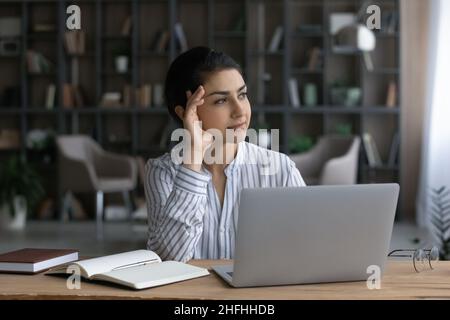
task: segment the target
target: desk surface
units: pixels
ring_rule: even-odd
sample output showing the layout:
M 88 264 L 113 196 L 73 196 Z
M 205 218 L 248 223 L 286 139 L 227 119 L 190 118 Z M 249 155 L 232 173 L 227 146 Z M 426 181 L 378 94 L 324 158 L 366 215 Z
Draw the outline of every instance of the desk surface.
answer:
M 32 275 L 0 274 L 0 299 L 431 299 L 450 298 L 450 261 L 437 262 L 436 269 L 416 274 L 410 262 L 397 262 L 389 261 L 381 283 L 381 290 L 368 290 L 365 281 L 357 282 L 303 285 L 278 286 L 254 288 L 231 288 L 211 270 L 208 276 L 158 287 L 137 291 L 98 282 L 94 283 L 82 281 L 80 290 L 70 290 L 66 288 L 66 278 L 55 276 L 47 276 L 43 274 Z M 192 260 L 190 264 L 208 268 L 212 265 L 225 264 L 230 263 L 230 260 Z

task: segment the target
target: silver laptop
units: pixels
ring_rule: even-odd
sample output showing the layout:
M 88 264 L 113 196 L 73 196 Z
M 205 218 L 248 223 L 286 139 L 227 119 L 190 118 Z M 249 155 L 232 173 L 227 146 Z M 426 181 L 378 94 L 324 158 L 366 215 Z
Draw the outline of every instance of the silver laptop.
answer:
M 295 187 L 243 189 L 240 197 L 238 226 L 234 261 L 234 265 L 214 266 L 213 270 L 232 286 L 240 287 L 351 281 L 368 280 L 368 266 L 378 266 L 382 276 L 388 253 L 399 192 L 399 184 L 382 184 Z

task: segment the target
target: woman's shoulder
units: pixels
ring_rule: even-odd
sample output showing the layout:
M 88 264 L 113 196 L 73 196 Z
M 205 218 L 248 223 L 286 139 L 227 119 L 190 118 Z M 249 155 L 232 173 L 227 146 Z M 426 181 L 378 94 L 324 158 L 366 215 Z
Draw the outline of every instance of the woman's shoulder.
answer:
M 171 154 L 172 153 L 168 152 L 156 158 L 149 158 L 145 166 L 145 169 L 147 172 L 152 169 L 169 170 L 167 171 L 175 172 L 178 170 L 179 164 L 176 164 L 172 159 Z
M 245 157 L 250 160 L 264 160 L 268 159 L 270 161 L 276 161 L 287 164 L 293 164 L 293 162 L 289 156 L 279 151 L 259 146 L 255 144 L 244 141 L 243 145 L 245 149 Z

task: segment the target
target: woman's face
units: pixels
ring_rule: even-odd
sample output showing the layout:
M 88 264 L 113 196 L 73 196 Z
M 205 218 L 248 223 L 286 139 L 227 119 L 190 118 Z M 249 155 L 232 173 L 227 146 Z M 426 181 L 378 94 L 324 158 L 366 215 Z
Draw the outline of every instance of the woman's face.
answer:
M 197 113 L 200 121 L 202 121 L 202 127 L 205 131 L 212 128 L 218 129 L 223 135 L 224 142 L 232 142 L 226 140 L 226 129 L 231 129 L 237 142 L 243 141 L 250 123 L 251 115 L 251 107 L 247 95 L 247 87 L 240 73 L 235 69 L 227 69 L 208 74 L 203 85 L 205 91 L 203 104 L 197 107 Z

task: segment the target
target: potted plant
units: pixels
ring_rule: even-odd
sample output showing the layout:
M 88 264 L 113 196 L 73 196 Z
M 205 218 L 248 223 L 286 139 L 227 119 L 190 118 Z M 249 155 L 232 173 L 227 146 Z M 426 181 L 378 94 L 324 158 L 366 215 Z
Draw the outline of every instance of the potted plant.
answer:
M 129 45 L 125 44 L 120 44 L 119 46 L 115 48 L 113 53 L 114 57 L 116 72 L 120 73 L 124 73 L 128 72 L 129 58 L 130 54 L 130 50 Z
M 289 140 L 289 151 L 294 154 L 301 153 L 305 152 L 312 148 L 313 144 L 313 140 L 310 136 L 304 135 L 298 135 L 300 136 L 291 137 Z
M 4 224 L 10 229 L 19 230 L 25 227 L 27 213 L 37 202 L 44 194 L 44 189 L 41 183 L 40 178 L 35 170 L 26 161 L 23 157 L 17 156 L 12 156 L 3 163 L 0 167 L 0 214 Z

